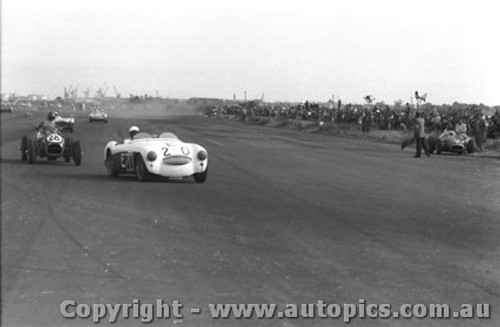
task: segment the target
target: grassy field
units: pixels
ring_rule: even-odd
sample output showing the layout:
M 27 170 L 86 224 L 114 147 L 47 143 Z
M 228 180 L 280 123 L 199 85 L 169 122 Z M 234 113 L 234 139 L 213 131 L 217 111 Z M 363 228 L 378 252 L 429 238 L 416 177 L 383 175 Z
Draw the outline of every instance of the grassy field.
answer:
M 246 122 L 247 123 L 278 128 L 282 128 L 310 133 L 317 133 L 349 138 L 363 139 L 390 144 L 399 145 L 405 140 L 412 138 L 412 131 L 382 130 L 372 128 L 369 133 L 362 133 L 360 125 L 341 123 L 334 123 L 328 122 L 322 124 L 318 122 L 298 120 L 294 119 L 277 119 L 266 117 L 255 117 Z M 471 156 L 482 157 L 500 157 L 500 139 L 488 139 L 485 147 L 485 151 L 471 154 Z M 235 117 L 228 117 L 232 119 L 238 119 Z

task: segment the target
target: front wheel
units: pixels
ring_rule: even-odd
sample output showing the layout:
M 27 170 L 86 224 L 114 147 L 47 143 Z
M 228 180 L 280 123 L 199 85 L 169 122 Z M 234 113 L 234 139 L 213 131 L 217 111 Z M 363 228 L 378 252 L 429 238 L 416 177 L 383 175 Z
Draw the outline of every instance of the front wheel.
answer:
M 21 142 L 21 151 L 22 155 L 21 156 L 21 160 L 24 162 L 26 162 L 28 158 L 28 138 L 25 136 L 23 136 Z
M 80 166 L 81 165 L 82 157 L 81 145 L 79 141 L 75 141 L 73 145 L 73 159 L 74 163 L 76 166 Z
M 111 155 L 110 152 L 107 152 L 106 158 L 105 160 L 105 164 L 108 176 L 114 178 L 118 176 L 118 174 L 116 170 L 114 168 L 114 163 Z
M 136 168 L 137 180 L 141 182 L 147 181 L 149 180 L 151 176 L 148 170 L 142 157 L 140 154 L 136 156 Z
M 194 174 L 194 178 L 197 183 L 204 183 L 206 180 L 208 176 L 208 167 L 204 172 L 196 174 Z
M 27 151 L 27 155 L 28 163 L 30 164 L 34 164 L 35 162 L 36 155 L 35 146 L 34 142 L 30 141 L 28 142 Z

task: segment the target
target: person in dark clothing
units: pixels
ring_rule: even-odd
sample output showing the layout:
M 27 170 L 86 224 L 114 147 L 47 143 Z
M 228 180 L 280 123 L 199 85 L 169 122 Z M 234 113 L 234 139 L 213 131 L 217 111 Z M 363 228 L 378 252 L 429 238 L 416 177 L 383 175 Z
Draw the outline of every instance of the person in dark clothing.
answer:
M 367 107 L 364 111 L 362 118 L 362 132 L 364 133 L 368 133 L 370 130 L 370 128 L 372 120 L 371 112 Z
M 476 126 L 476 131 L 475 135 L 476 143 L 478 148 L 480 152 L 484 151 L 484 143 L 485 145 L 487 139 L 487 135 L 488 123 L 483 113 L 480 113 L 477 119 Z
M 420 157 L 422 148 L 423 147 L 426 155 L 430 158 L 430 154 L 425 141 L 425 119 L 421 116 L 420 112 L 417 112 L 415 116 L 415 123 L 416 121 L 415 128 L 416 150 L 415 158 L 416 157 Z

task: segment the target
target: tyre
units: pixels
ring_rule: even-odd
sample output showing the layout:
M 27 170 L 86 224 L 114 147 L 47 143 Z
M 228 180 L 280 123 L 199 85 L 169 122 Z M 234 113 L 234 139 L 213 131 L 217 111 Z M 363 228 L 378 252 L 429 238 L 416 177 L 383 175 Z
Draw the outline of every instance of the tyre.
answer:
M 442 149 L 442 145 L 440 140 L 439 140 L 436 145 L 436 152 L 439 156 L 441 153 Z
M 25 136 L 23 136 L 21 142 L 21 151 L 22 155 L 21 156 L 21 160 L 24 162 L 26 162 L 28 158 L 28 138 Z
M 194 178 L 197 183 L 204 183 L 206 180 L 208 176 L 208 167 L 204 172 L 196 174 L 194 174 Z
M 75 141 L 73 145 L 73 159 L 74 163 L 76 166 L 80 166 L 81 165 L 82 157 L 81 145 L 79 141 Z
M 114 168 L 114 165 L 111 154 L 108 150 L 106 157 L 105 164 L 108 176 L 114 178 L 118 176 L 118 174 Z
M 72 147 L 73 141 L 72 137 L 65 137 L 64 140 L 64 149 L 63 156 L 66 163 L 69 163 L 71 159 L 72 153 Z
M 477 152 L 477 145 L 474 139 L 470 139 L 468 143 L 467 144 L 466 149 L 467 147 L 467 153 L 472 153 Z
M 135 161 L 137 180 L 141 182 L 148 181 L 151 177 L 151 175 L 147 169 L 144 161 L 141 154 L 140 156 L 140 154 L 136 156 Z
M 89 123 L 92 123 L 93 122 L 92 119 L 89 118 Z
M 36 154 L 34 142 L 30 141 L 29 141 L 27 145 L 27 155 L 28 163 L 30 164 L 35 164 Z
M 430 137 L 428 140 L 428 148 L 430 153 L 433 154 L 436 149 L 437 140 L 433 137 Z

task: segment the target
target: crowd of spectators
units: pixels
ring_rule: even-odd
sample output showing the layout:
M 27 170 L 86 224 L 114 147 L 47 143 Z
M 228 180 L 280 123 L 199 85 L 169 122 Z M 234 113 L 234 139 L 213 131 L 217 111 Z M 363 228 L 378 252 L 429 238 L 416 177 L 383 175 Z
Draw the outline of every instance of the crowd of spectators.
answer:
M 471 105 L 459 110 L 450 107 L 446 109 L 427 106 L 419 110 L 409 104 L 397 108 L 387 105 L 373 104 L 349 104 L 343 105 L 340 101 L 334 106 L 326 104 L 310 103 L 306 101 L 305 103 L 293 104 L 284 103 L 270 104 L 261 103 L 257 105 L 253 103 L 231 104 L 208 107 L 208 115 L 212 117 L 232 115 L 243 121 L 249 121 L 254 118 L 293 119 L 329 123 L 359 124 L 362 132 L 368 132 L 372 129 L 385 130 L 405 130 L 414 128 L 415 113 L 419 111 L 425 120 L 426 132 L 438 134 L 448 129 L 454 130 L 457 124 L 461 121 L 466 125 L 468 134 L 472 136 L 484 130 L 487 138 L 500 138 L 500 110 L 496 111 L 493 115 L 485 116 L 477 105 Z

